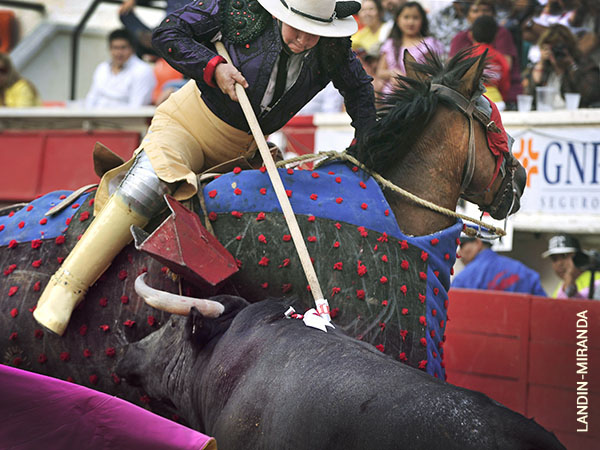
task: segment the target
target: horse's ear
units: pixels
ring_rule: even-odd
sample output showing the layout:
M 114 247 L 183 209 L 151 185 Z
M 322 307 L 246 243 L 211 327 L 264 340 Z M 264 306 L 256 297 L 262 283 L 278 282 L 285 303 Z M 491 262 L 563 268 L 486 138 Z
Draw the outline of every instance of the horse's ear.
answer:
M 474 93 L 480 89 L 480 84 L 486 64 L 487 54 L 487 49 L 461 78 L 459 90 L 466 98 L 470 99 Z
M 425 75 L 415 69 L 414 66 L 417 62 L 416 60 L 410 53 L 406 48 L 404 51 L 403 60 L 406 73 L 406 77 L 409 78 L 421 81 L 425 78 Z

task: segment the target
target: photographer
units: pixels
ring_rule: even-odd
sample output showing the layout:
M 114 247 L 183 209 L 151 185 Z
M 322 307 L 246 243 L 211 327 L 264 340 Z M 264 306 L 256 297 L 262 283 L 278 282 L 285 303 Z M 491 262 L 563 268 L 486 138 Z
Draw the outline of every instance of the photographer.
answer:
M 590 290 L 593 272 L 589 269 L 599 270 L 597 252 L 582 252 L 578 239 L 568 234 L 560 234 L 552 237 L 549 241 L 548 250 L 542 254 L 543 258 L 550 257 L 552 261 L 552 267 L 556 274 L 562 280 L 551 297 L 562 299 L 571 298 L 584 299 L 589 298 L 600 299 L 600 280 L 595 281 L 592 294 L 590 297 Z
M 540 61 L 525 71 L 523 83 L 525 93 L 535 96 L 535 87 L 546 86 L 554 87 L 560 92 L 561 96 L 557 98 L 557 104 L 553 105 L 558 109 L 564 108 L 564 93 L 581 93 L 580 107 L 587 107 L 600 106 L 600 69 L 587 58 L 585 58 L 578 52 L 576 39 L 566 26 L 558 25 L 552 25 L 540 38 L 539 43 L 541 54 Z

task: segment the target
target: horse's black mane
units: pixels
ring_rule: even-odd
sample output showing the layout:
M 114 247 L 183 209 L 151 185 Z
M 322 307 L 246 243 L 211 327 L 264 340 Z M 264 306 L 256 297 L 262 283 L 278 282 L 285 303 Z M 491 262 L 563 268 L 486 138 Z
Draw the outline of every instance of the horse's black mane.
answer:
M 440 102 L 450 107 L 454 107 L 453 103 L 445 97 L 440 97 L 429 89 L 432 83 L 441 84 L 453 89 L 457 90 L 464 75 L 473 65 L 479 61 L 479 57 L 471 57 L 471 48 L 460 52 L 444 64 L 441 58 L 433 52 L 428 55 L 424 64 L 409 63 L 411 68 L 421 76 L 419 80 L 401 76 L 397 77 L 398 87 L 391 93 L 383 96 L 378 102 L 378 120 L 374 126 L 359 138 L 358 143 L 348 149 L 348 153 L 354 156 L 369 168 L 379 173 L 384 173 L 409 151 L 428 123 Z

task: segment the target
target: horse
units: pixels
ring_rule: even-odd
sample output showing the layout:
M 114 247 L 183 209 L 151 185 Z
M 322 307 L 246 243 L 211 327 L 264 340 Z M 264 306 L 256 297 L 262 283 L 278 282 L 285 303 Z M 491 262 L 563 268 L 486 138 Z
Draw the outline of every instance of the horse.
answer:
M 399 88 L 382 102 L 378 123 L 349 150 L 361 164 L 333 160 L 312 171 L 279 169 L 302 228 L 317 272 L 331 303 L 334 325 L 399 360 L 443 378 L 443 346 L 449 283 L 462 221 L 429 209 L 389 188 L 382 190 L 371 175 L 375 170 L 392 183 L 422 199 L 453 211 L 461 195 L 499 219 L 517 210 L 523 187 L 523 169 L 508 150 L 494 153 L 488 146 L 489 136 L 505 137 L 501 124 L 490 117 L 490 103 L 481 96 L 481 79 L 486 57 L 471 57 L 463 52 L 445 63 L 434 56 L 419 66 L 406 55 L 407 75 L 399 78 Z M 28 205 L 8 209 L 0 217 L 0 264 L 6 268 L 4 281 L 0 287 L 2 327 L 6 334 L 0 346 L 4 363 L 76 382 L 146 405 L 148 400 L 142 390 L 121 383 L 114 370 L 127 344 L 138 341 L 166 323 L 170 314 L 150 309 L 134 291 L 134 276 L 147 271 L 149 283 L 157 289 L 196 296 L 207 294 L 201 289 L 171 276 L 162 264 L 128 246 L 118 256 L 75 311 L 63 338 L 44 332 L 30 314 L 44 285 L 92 220 L 93 194 L 86 194 L 52 217 L 44 217 L 44 212 L 68 193 L 53 193 L 33 201 Z M 194 209 L 210 223 L 219 239 L 239 261 L 240 271 L 220 288 L 223 293 L 235 292 L 251 301 L 295 295 L 305 307 L 313 301 L 265 174 L 260 170 L 235 170 L 204 185 L 201 201 L 193 199 Z M 164 404 L 158 400 L 152 406 L 160 411 Z M 311 198 L 315 184 L 323 188 Z

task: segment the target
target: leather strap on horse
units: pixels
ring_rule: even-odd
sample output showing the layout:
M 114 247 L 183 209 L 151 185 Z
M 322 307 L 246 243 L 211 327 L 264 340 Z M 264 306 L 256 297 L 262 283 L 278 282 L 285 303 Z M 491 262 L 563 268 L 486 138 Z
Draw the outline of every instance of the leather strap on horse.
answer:
M 436 92 L 454 101 L 456 105 L 466 116 L 469 123 L 469 134 L 467 158 L 463 172 L 461 187 L 462 192 L 470 185 L 475 169 L 475 154 L 474 133 L 472 117 L 474 112 L 477 111 L 472 101 L 469 101 L 459 93 L 441 84 L 431 84 L 431 92 Z
M 317 312 L 330 322 L 329 307 L 328 302 L 324 297 L 314 268 L 311 261 L 305 242 L 276 166 L 250 102 L 243 87 L 239 83 L 235 83 L 235 90 L 242 108 L 258 147 L 271 182 L 280 205 L 305 274 L 313 297 L 317 306 Z M 218 53 L 226 59 L 228 63 L 232 65 L 232 61 L 222 42 L 218 41 L 214 43 Z
M 431 86 L 431 91 L 436 92 L 440 95 L 452 100 L 468 119 L 469 127 L 468 155 L 463 174 L 461 185 L 461 190 L 465 191 L 470 184 L 475 171 L 475 147 L 474 138 L 473 117 L 481 123 L 488 129 L 494 132 L 500 132 L 494 121 L 481 112 L 475 105 L 474 101 L 466 99 L 465 97 L 456 91 L 444 85 L 433 83 Z M 491 182 L 487 188 L 489 188 L 495 179 L 503 157 L 499 157 L 497 167 Z

